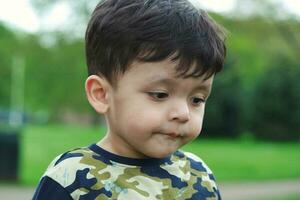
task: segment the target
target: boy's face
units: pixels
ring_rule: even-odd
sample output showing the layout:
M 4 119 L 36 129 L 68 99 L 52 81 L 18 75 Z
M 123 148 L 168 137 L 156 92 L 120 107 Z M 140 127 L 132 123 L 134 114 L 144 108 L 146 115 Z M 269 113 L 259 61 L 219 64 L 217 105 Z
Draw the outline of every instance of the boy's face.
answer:
M 159 158 L 165 157 L 172 153 L 185 144 L 191 141 L 197 137 L 201 131 L 205 105 L 205 101 L 209 95 L 212 86 L 213 76 L 205 81 L 204 77 L 196 78 L 178 78 L 174 69 L 177 63 L 165 59 L 164 61 L 152 63 L 144 63 L 134 62 L 130 67 L 128 71 L 118 79 L 117 87 L 111 90 L 109 101 L 109 108 L 106 114 L 108 122 L 108 136 L 102 141 L 102 145 L 117 154 L 129 157 L 138 158 L 144 158 L 148 157 Z

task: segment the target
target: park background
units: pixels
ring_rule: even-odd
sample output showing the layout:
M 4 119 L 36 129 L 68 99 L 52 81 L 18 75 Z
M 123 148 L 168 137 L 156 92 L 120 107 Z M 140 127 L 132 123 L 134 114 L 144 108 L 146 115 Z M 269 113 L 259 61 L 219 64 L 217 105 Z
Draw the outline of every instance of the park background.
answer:
M 206 161 L 220 182 L 243 182 L 247 181 L 258 182 L 300 179 L 300 86 L 299 82 L 300 72 L 300 2 L 294 1 L 294 6 L 298 6 L 298 11 L 292 11 L 284 4 L 289 0 L 238 0 L 230 9 L 221 11 L 211 6 L 206 7 L 211 16 L 228 30 L 227 44 L 228 52 L 224 70 L 216 76 L 211 96 L 207 103 L 203 131 L 197 140 L 183 148 L 197 154 Z M 85 146 L 99 140 L 105 132 L 104 120 L 92 110 L 85 97 L 84 82 L 87 76 L 84 47 L 84 32 L 90 14 L 98 1 L 92 0 L 87 1 L 81 0 L 74 1 L 68 0 L 52 1 L 30 0 L 34 12 L 41 20 L 38 29 L 34 30 L 19 27 L 4 20 L 0 21 L 0 135 L 0 145 L 3 152 L 9 137 L 15 135 L 17 139 L 16 144 L 10 143 L 18 147 L 16 157 L 0 155 L 0 169 L 6 169 L 10 160 L 16 159 L 17 170 L 2 174 L 1 184 L 18 184 L 26 186 L 35 186 L 51 160 L 57 155 L 74 147 Z M 55 26 L 50 25 L 42 21 L 54 15 L 61 16 L 55 11 L 63 8 L 68 7 L 68 14 L 63 22 Z M 15 12 L 22 12 L 22 8 L 14 5 Z M 299 199 L 299 195 L 285 198 L 283 199 Z M 193 1 L 197 5 L 201 5 L 201 1 Z

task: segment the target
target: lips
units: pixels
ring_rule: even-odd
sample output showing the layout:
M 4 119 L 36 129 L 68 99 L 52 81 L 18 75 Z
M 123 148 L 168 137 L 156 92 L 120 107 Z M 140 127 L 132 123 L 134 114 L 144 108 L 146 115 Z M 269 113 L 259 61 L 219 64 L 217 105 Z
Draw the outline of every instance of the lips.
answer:
M 177 138 L 182 136 L 178 133 L 172 132 L 171 133 L 167 133 L 165 134 L 172 138 Z

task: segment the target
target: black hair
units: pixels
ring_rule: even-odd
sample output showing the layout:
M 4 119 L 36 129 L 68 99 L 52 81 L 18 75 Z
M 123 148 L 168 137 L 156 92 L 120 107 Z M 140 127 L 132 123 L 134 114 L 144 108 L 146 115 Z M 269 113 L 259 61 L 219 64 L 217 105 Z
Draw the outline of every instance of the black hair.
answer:
M 221 70 L 223 66 L 226 53 L 224 29 L 212 20 L 204 10 L 196 8 L 187 0 L 103 0 L 96 7 L 89 22 L 86 33 L 86 54 L 88 70 L 89 75 L 96 74 L 104 76 L 107 80 L 113 83 L 117 74 L 125 72 L 133 61 L 136 60 L 143 62 L 154 62 L 161 61 L 169 57 L 173 60 L 179 60 L 176 70 L 179 76 L 188 77 L 198 77 L 206 74 L 208 78 Z

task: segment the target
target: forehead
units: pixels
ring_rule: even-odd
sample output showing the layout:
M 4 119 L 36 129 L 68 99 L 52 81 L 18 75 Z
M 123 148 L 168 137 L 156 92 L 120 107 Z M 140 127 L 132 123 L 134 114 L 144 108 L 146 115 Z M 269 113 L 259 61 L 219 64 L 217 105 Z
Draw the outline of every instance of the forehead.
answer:
M 212 84 L 213 76 L 207 79 L 207 74 L 197 77 L 190 77 L 186 78 L 178 75 L 178 71 L 175 69 L 178 65 L 178 61 L 175 61 L 170 59 L 166 59 L 158 62 L 143 62 L 135 61 L 130 65 L 128 69 L 125 73 L 121 75 L 119 80 L 123 80 L 134 83 L 139 84 L 143 82 L 150 84 L 153 83 L 172 84 L 176 85 L 181 82 L 185 83 L 189 83 L 192 85 L 207 85 L 208 88 Z M 191 66 L 189 70 L 193 70 L 193 66 Z

